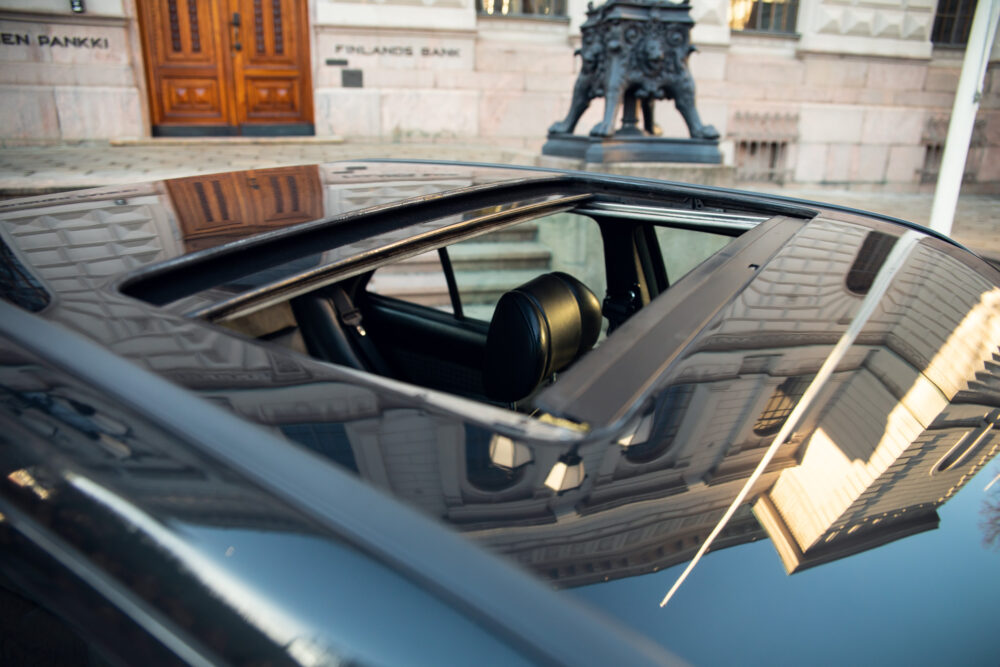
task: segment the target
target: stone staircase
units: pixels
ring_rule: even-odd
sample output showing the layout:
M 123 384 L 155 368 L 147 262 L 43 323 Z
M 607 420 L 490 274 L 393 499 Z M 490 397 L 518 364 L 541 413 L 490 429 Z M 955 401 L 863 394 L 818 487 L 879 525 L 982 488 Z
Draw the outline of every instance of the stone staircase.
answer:
M 551 251 L 537 240 L 537 224 L 523 223 L 514 227 L 493 232 L 450 246 L 449 254 L 455 274 L 465 313 L 469 317 L 488 320 L 496 302 L 503 293 L 548 270 L 551 259 Z M 446 281 L 436 251 L 416 256 L 379 269 L 368 285 L 370 291 L 416 303 L 450 311 L 451 304 Z
M 969 383 L 969 388 L 974 391 L 989 393 L 1000 396 L 1000 353 L 994 352 L 992 355 L 992 360 L 985 361 L 985 370 L 976 373 L 976 380 Z

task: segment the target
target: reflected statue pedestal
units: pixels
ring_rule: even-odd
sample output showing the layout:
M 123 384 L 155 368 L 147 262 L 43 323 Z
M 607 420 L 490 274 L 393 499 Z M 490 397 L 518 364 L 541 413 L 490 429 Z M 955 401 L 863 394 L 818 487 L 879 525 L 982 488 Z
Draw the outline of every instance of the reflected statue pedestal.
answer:
M 737 187 L 735 167 L 722 164 L 685 160 L 685 162 L 640 160 L 619 162 L 606 159 L 602 161 L 589 161 L 586 156 L 590 145 L 587 137 L 577 137 L 579 143 L 585 146 L 584 150 L 575 154 L 544 154 L 538 157 L 536 164 L 541 167 L 611 174 L 631 177 L 650 178 L 699 185 L 730 188 Z

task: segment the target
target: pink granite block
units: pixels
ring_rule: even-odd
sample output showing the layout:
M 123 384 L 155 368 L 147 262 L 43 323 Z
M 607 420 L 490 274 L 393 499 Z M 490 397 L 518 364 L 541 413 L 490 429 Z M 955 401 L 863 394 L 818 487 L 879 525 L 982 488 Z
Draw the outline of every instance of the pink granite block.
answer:
M 834 144 L 829 146 L 826 159 L 823 181 L 839 183 L 851 181 L 851 160 L 852 152 L 855 146 L 844 144 Z
M 926 108 L 951 109 L 954 101 L 954 92 L 937 92 L 915 91 L 907 90 L 896 92 L 893 98 L 894 105 Z
M 823 143 L 800 143 L 798 147 L 798 154 L 794 164 L 794 179 L 799 182 L 806 183 L 818 183 L 823 180 L 827 158 L 828 145 Z
M 886 181 L 886 167 L 890 148 L 886 145 L 861 145 L 852 147 L 849 180 L 853 182 L 880 183 Z
M 920 143 L 926 120 L 926 115 L 923 110 L 915 109 L 900 109 L 867 109 L 864 113 L 864 120 L 860 143 L 867 144 L 891 144 L 916 145 Z
M 865 88 L 858 91 L 857 100 L 858 104 L 870 106 L 888 106 L 893 104 L 897 91 L 889 89 L 877 89 Z
M 727 61 L 727 68 L 726 79 L 730 81 L 738 81 L 746 83 L 779 84 L 786 86 L 795 86 L 801 84 L 804 78 L 805 68 L 802 62 L 793 60 L 764 60 L 758 57 L 738 57 L 730 56 Z
M 696 81 L 696 99 L 709 98 L 707 97 L 722 99 L 746 101 L 761 100 L 765 99 L 764 87 L 752 84 L 724 81 L 708 81 Z
M 861 141 L 864 110 L 856 107 L 824 105 L 825 106 L 803 106 L 800 112 L 800 140 L 804 143 L 857 143 Z
M 467 137 L 476 136 L 479 131 L 478 106 L 479 91 L 434 90 L 396 90 L 383 93 L 381 97 L 381 124 L 383 134 L 397 134 L 421 136 L 444 136 Z
M 924 90 L 931 92 L 940 92 L 949 93 L 953 95 L 957 87 L 960 72 L 960 68 L 948 67 L 938 67 L 932 66 L 928 68 L 924 86 Z
M 1000 146 L 987 146 L 983 151 L 983 156 L 977 176 L 977 180 L 981 182 L 995 182 L 1000 181 Z
M 696 82 L 711 81 L 724 81 L 726 77 L 726 69 L 727 57 L 726 53 L 705 48 L 693 53 L 688 62 L 690 70 Z
M 525 89 L 525 75 L 521 73 L 509 72 L 459 71 L 437 71 L 435 75 L 435 87 L 446 89 L 521 91 Z
M 567 94 L 558 93 L 503 91 L 483 91 L 478 104 L 481 137 L 544 137 L 551 123 L 564 117 L 568 109 L 569 98 Z M 578 133 L 589 132 L 590 128 L 581 122 L 577 128 Z
M 324 136 L 336 135 L 346 137 L 377 137 L 381 135 L 381 95 L 379 91 L 370 89 L 342 88 L 317 89 L 314 93 L 315 103 L 315 126 L 317 135 Z
M 869 92 L 862 88 L 831 88 L 830 102 L 834 104 L 849 105 L 855 105 L 860 104 L 863 93 Z
M 927 66 L 923 64 L 909 64 L 872 62 L 868 68 L 867 87 L 878 90 L 923 90 L 927 72 Z
M 804 84 L 840 88 L 853 88 L 862 87 L 866 84 L 868 73 L 868 63 L 857 59 L 817 56 L 805 57 L 804 65 L 805 67 Z
M 53 90 L 62 138 L 73 140 L 79 139 L 132 138 L 141 136 L 144 127 L 138 89 L 132 88 L 58 87 Z
M 392 69 L 386 70 L 376 69 L 364 71 L 364 86 L 370 88 L 383 89 L 416 88 L 421 89 L 434 88 L 437 74 L 445 75 L 448 73 L 425 70 L 410 70 Z
M 3 102 L 0 106 L 0 132 L 5 139 L 60 139 L 60 131 L 54 93 L 52 89 L 32 87 L 5 87 L 3 94 Z
M 0 85 L 5 84 L 37 86 L 83 86 L 130 87 L 136 85 L 135 71 L 131 66 L 114 64 L 95 66 L 85 66 L 81 65 L 25 62 L 14 65 L 0 63 Z
M 889 150 L 886 171 L 886 181 L 893 183 L 919 183 L 919 173 L 923 166 L 926 149 L 922 146 L 892 146 Z
M 813 85 L 786 86 L 781 84 L 770 84 L 762 87 L 765 99 L 777 101 L 790 102 L 813 103 L 817 104 L 834 102 L 836 93 L 840 89 Z M 856 91 L 859 89 L 845 89 Z
M 524 89 L 528 91 L 539 92 L 552 92 L 561 93 L 572 91 L 577 77 L 577 74 L 567 74 L 529 73 L 524 76 Z
M 572 74 L 577 71 L 576 63 L 571 49 L 567 47 L 543 46 L 526 47 L 524 43 L 481 41 L 476 45 L 475 68 L 480 71 L 504 72 L 543 73 L 555 74 L 559 73 Z
M 983 122 L 983 135 L 986 143 L 990 145 L 1000 145 L 1000 110 L 986 109 L 981 107 L 977 116 L 977 122 Z

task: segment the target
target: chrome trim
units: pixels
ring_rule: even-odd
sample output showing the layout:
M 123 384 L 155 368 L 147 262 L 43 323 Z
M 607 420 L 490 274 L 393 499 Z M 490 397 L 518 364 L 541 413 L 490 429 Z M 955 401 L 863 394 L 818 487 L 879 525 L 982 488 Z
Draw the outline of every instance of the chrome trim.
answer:
M 623 218 L 648 221 L 656 223 L 678 223 L 732 230 L 749 230 L 773 216 L 725 213 L 714 211 L 679 209 L 608 202 L 595 202 L 586 207 L 576 209 L 575 213 L 598 215 L 606 217 Z

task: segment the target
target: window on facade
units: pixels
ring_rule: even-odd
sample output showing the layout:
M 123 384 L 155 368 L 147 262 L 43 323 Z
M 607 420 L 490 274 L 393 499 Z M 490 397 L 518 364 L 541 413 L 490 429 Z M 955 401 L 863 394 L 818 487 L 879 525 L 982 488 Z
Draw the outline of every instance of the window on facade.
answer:
M 939 0 L 931 35 L 931 40 L 935 45 L 964 47 L 967 43 L 972 21 L 977 4 L 977 0 Z
M 762 141 L 751 140 L 738 142 L 736 148 L 736 161 L 737 179 L 743 182 L 767 182 L 783 184 L 789 172 L 787 164 L 788 143 L 783 141 Z
M 886 260 L 891 249 L 897 240 L 896 236 L 873 231 L 868 233 L 864 240 L 846 277 L 846 285 L 848 290 L 859 295 L 867 294 L 878 272 Z
M 756 436 L 768 436 L 775 435 L 782 427 L 808 386 L 812 379 L 811 377 L 797 376 L 788 378 L 775 389 L 763 411 L 754 426 L 753 431 Z
M 466 439 L 465 447 L 466 459 L 466 471 L 467 479 L 476 487 L 485 491 L 499 491 L 515 485 L 524 475 L 524 467 L 509 469 L 495 465 L 490 456 L 490 442 L 493 434 L 482 428 L 466 425 L 465 431 Z
M 918 172 L 921 183 L 927 184 L 937 182 L 944 151 L 944 147 L 950 122 L 950 116 L 946 114 L 932 114 L 926 120 L 921 140 L 924 147 L 924 159 L 922 167 Z M 988 142 L 986 134 L 986 118 L 980 118 L 975 121 L 963 174 L 963 183 L 973 183 L 977 181 L 979 166 L 982 162 Z
M 777 109 L 765 110 L 739 109 L 732 115 L 727 133 L 733 138 L 736 151 L 735 159 L 737 180 L 744 182 L 784 183 L 791 173 L 788 163 L 790 147 L 797 142 L 799 134 L 799 114 Z
M 284 424 L 279 427 L 281 431 L 287 438 L 323 455 L 345 468 L 355 473 L 359 471 L 350 440 L 342 423 L 334 422 L 318 422 L 316 423 L 302 423 Z
M 565 17 L 567 13 L 566 8 L 566 0 L 477 0 L 477 10 L 479 14 L 490 16 L 538 16 Z
M 743 31 L 756 31 L 778 33 L 795 33 L 798 5 L 798 0 L 731 0 L 730 28 L 734 30 Z
M 629 446 L 624 452 L 626 459 L 633 463 L 644 463 L 652 461 L 666 452 L 673 444 L 688 409 L 694 388 L 692 384 L 683 384 L 670 387 L 658 401 L 655 418 L 649 437 L 646 441 Z

